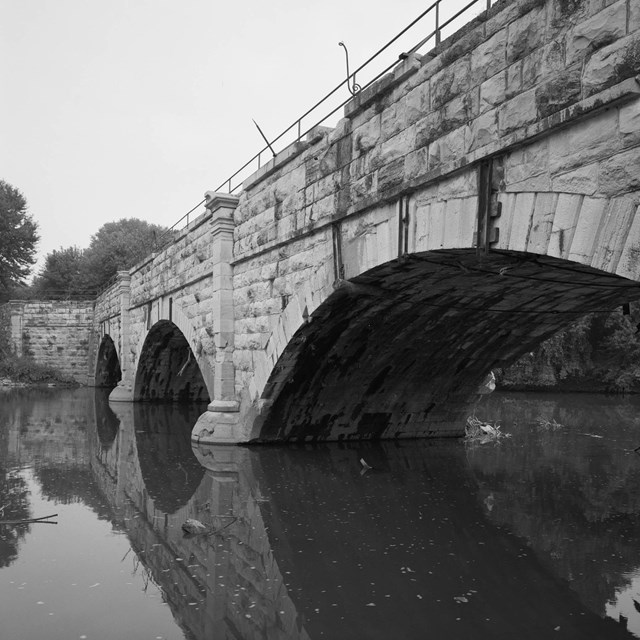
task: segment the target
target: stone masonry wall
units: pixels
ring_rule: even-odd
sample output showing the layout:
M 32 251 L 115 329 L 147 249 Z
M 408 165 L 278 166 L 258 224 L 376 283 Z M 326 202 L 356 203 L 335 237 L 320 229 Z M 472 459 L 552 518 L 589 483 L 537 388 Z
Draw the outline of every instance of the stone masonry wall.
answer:
M 33 357 L 39 364 L 52 366 L 82 384 L 90 383 L 93 372 L 90 368 L 90 354 L 92 349 L 93 301 L 35 301 L 27 302 L 11 303 L 12 311 L 12 338 L 15 352 Z
M 171 244 L 131 270 L 130 317 L 129 352 L 123 356 L 132 368 L 136 366 L 148 330 L 161 319 L 168 319 L 177 324 L 187 339 L 192 350 L 197 357 L 206 359 L 213 370 L 215 348 L 209 329 L 213 324 L 211 301 L 212 296 L 211 287 L 213 254 L 211 239 L 211 212 L 206 212 L 180 232 Z
M 554 255 L 614 271 L 625 241 L 615 237 L 615 212 L 622 212 L 624 234 L 633 222 L 640 188 L 639 85 L 635 77 L 640 71 L 640 10 L 634 1 L 579 0 L 571 3 L 546 0 L 501 1 L 424 56 L 409 55 L 393 71 L 354 97 L 335 129 L 317 128 L 299 143 L 293 144 L 245 181 L 235 216 L 234 276 L 236 392 L 241 395 L 265 366 L 263 352 L 268 355 L 262 383 L 300 323 L 313 309 L 299 302 L 290 324 L 281 322 L 300 287 L 325 287 L 312 292 L 318 299 L 327 295 L 326 282 L 355 276 L 398 255 L 397 202 L 406 195 L 410 200 L 408 251 L 474 246 L 477 221 L 477 164 L 487 158 L 494 158 L 494 185 L 505 214 L 492 221 L 500 249 L 546 253 L 554 216 L 561 229 L 550 249 Z M 593 255 L 596 231 L 605 225 L 605 239 L 616 260 Z M 577 225 L 585 227 L 569 252 L 566 234 Z M 336 262 L 336 242 L 342 245 L 342 266 Z M 273 356 L 269 352 L 272 341 L 282 343 Z M 603 219 L 612 219 L 608 232 Z M 622 275 L 632 277 L 630 267 Z

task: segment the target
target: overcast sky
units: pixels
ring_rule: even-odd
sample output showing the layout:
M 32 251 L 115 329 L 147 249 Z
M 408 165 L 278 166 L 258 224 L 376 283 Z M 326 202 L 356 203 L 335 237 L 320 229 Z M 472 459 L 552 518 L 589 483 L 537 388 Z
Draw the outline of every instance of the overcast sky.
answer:
M 225 2 L 206 0 L 3 0 L 0 40 L 3 97 L 0 103 L 0 177 L 22 191 L 40 228 L 39 267 L 45 254 L 61 247 L 87 247 L 92 234 L 104 223 L 128 216 L 170 226 L 265 145 L 251 120 L 255 119 L 269 138 L 276 136 L 346 76 L 344 51 L 336 44 L 342 39 L 349 48 L 352 71 L 429 6 L 432 0 L 325 0 L 315 3 L 293 0 Z M 426 20 L 391 49 L 386 59 L 388 63 L 428 33 L 432 24 Z M 445 0 L 447 16 L 462 2 Z M 363 71 L 358 79 L 362 84 L 372 75 Z M 339 94 L 348 97 L 346 85 Z

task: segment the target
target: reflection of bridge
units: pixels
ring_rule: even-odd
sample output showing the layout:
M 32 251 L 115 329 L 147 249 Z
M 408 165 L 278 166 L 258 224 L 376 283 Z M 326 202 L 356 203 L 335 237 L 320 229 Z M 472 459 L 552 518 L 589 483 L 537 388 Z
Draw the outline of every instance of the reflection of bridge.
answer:
M 637 197 L 640 186 L 640 13 L 637 2 L 618 1 L 610 3 L 517 0 L 498 4 L 423 57 L 407 54 L 391 72 L 353 98 L 335 130 L 319 129 L 286 149 L 244 182 L 240 197 L 209 192 L 206 213 L 192 223 L 167 247 L 134 268 L 97 299 L 95 321 L 100 340 L 97 382 L 122 377 L 112 400 L 209 399 L 209 408 L 193 430 L 194 440 L 241 443 L 254 440 L 395 438 L 461 434 L 460 410 L 492 367 L 506 365 L 570 321 L 590 311 L 608 309 L 640 296 L 640 220 Z
M 586 609 L 519 540 L 488 525 L 463 447 L 411 443 L 380 446 L 369 444 L 297 449 L 195 446 L 202 468 L 187 456 L 188 435 L 187 420 L 155 407 L 139 412 L 129 404 L 116 406 L 121 425 L 113 442 L 99 445 L 91 465 L 118 515 L 118 527 L 126 530 L 136 553 L 162 591 L 177 621 L 196 638 L 224 636 L 239 638 L 356 638 L 423 637 L 426 629 L 437 637 L 449 637 L 453 624 L 461 637 L 476 637 L 488 614 L 497 636 L 519 635 L 546 637 L 559 625 L 567 638 L 629 638 L 623 627 Z M 189 516 L 220 528 L 232 522 L 219 536 L 184 537 L 180 526 Z M 578 565 L 585 573 L 580 592 L 584 600 L 600 595 L 588 553 Z M 450 616 L 451 602 L 465 592 L 470 601 L 457 622 Z M 374 469 L 362 476 L 359 458 L 365 456 Z M 535 548 L 542 542 L 532 530 L 526 539 Z M 168 483 L 153 472 L 153 464 L 165 470 Z M 519 523 L 525 515 L 516 508 L 511 517 Z M 604 600 L 596 598 L 594 609 L 598 611 Z
M 99 444 L 91 463 L 94 474 L 118 514 L 118 525 L 128 533 L 134 549 L 156 583 L 160 585 L 177 621 L 196 638 L 224 637 L 248 639 L 255 638 L 308 638 L 296 613 L 271 550 L 258 503 L 260 498 L 256 482 L 251 476 L 250 452 L 245 449 L 227 448 L 207 451 L 201 458 L 202 466 L 194 459 L 189 438 L 189 427 L 198 415 L 175 407 L 125 404 L 116 406 L 119 426 L 112 442 Z M 187 518 L 194 518 L 223 531 L 218 535 L 185 537 L 181 527 Z

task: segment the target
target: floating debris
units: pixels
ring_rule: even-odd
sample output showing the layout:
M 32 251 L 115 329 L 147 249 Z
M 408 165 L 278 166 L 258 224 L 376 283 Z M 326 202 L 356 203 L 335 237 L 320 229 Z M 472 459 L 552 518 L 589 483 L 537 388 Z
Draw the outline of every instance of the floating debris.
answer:
M 511 434 L 501 432 L 499 423 L 492 423 L 482 421 L 475 416 L 468 416 L 465 428 L 465 440 L 475 442 L 482 444 L 490 442 L 495 442 L 505 437 L 510 437 Z
M 554 419 L 548 420 L 540 416 L 536 421 L 537 426 L 539 430 L 548 431 L 553 431 L 564 428 L 565 426 Z

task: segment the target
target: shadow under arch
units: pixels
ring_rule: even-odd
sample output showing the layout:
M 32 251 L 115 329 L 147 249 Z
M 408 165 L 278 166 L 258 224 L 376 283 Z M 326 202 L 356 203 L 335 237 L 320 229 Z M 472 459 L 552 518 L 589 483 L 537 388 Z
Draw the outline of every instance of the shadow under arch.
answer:
M 640 297 L 640 283 L 559 258 L 509 251 L 495 251 L 479 257 L 474 249 L 452 249 L 411 254 L 374 268 L 347 281 L 338 281 L 335 290 L 294 334 L 273 369 L 261 396 L 270 406 L 254 427 L 252 441 L 370 439 L 463 435 L 465 412 L 486 375 L 495 367 L 507 365 L 574 320 L 590 312 L 605 311 Z
M 99 346 L 96 362 L 95 379 L 95 387 L 101 387 L 112 388 L 116 386 L 122 377 L 121 369 L 116 348 L 112 339 L 109 335 L 105 335 L 102 339 Z
M 197 361 L 185 336 L 176 324 L 167 320 L 161 320 L 152 327 L 145 339 L 138 362 L 134 387 L 134 401 L 161 402 L 209 402 L 210 398 L 207 386 Z

